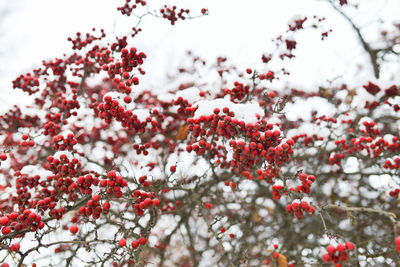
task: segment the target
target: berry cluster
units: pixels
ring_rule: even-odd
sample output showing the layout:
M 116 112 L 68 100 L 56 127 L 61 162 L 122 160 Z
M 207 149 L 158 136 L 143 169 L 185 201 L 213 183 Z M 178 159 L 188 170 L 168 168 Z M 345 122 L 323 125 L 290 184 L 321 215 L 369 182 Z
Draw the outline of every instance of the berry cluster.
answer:
M 169 20 L 171 24 L 172 25 L 176 24 L 175 23 L 178 19 L 185 20 L 188 15 L 189 15 L 190 11 L 189 9 L 180 9 L 178 12 L 176 6 L 169 6 L 165 5 L 164 7 L 160 9 L 160 13 L 161 13 L 163 18 Z
M 24 75 L 21 75 L 13 81 L 13 88 L 18 88 L 26 92 L 30 95 L 34 94 L 39 91 L 39 73 L 35 73 L 33 76 L 31 73 L 28 73 Z
M 13 231 L 16 233 L 23 231 L 24 229 L 34 232 L 38 229 L 42 229 L 45 225 L 40 215 L 35 213 L 28 209 L 27 209 L 22 212 L 19 216 L 17 212 L 13 212 L 9 214 L 4 214 L 0 219 L 1 231 L 3 235 L 8 235 Z M 16 235 L 16 237 L 20 237 L 24 236 L 24 232 Z
M 144 52 L 137 53 L 137 50 L 134 46 L 129 49 L 122 47 L 120 51 L 121 51 L 121 61 L 117 61 L 114 63 L 106 64 L 102 65 L 102 69 L 107 72 L 107 73 L 111 79 L 115 78 L 117 74 L 121 76 L 126 82 L 121 84 L 119 80 L 114 80 L 118 85 L 118 89 L 125 89 L 125 86 L 130 86 L 133 84 L 138 84 L 139 82 L 138 78 L 134 77 L 131 81 L 129 73 L 134 69 L 138 67 L 138 66 L 143 64 L 144 60 L 147 56 Z
M 139 7 L 139 5 L 144 6 L 146 5 L 146 1 L 142 0 L 136 0 L 131 2 L 130 4 L 131 0 L 124 0 L 126 1 L 124 5 L 117 8 L 117 10 L 121 12 L 122 15 L 130 16 L 132 14 L 133 10 Z
M 272 196 L 273 200 L 279 200 L 283 195 L 284 194 L 288 194 L 287 190 L 283 187 L 285 186 L 279 185 L 273 185 L 272 188 Z
M 70 150 L 68 151 L 74 150 L 74 146 L 78 143 L 73 133 L 68 133 L 65 139 L 63 135 L 57 135 L 53 137 L 54 147 L 55 150 L 60 150 L 64 151 L 65 150 Z
M 61 113 L 57 113 L 53 115 L 49 113 L 46 114 L 46 119 L 48 120 L 43 126 L 44 129 L 43 132 L 44 135 L 48 135 L 53 136 L 57 135 L 60 131 L 61 115 Z
M 77 38 L 73 39 L 70 37 L 69 36 L 68 41 L 72 42 L 72 49 L 75 50 L 80 50 L 93 42 L 97 40 L 101 40 L 102 38 L 106 37 L 106 35 L 103 29 L 101 29 L 101 35 L 98 37 L 95 36 L 87 32 L 85 38 L 82 38 L 82 34 L 79 32 L 76 33 L 76 37 Z M 95 31 L 95 28 L 93 28 L 93 31 Z
M 155 197 L 155 193 L 153 192 L 146 192 L 138 190 L 137 190 L 132 193 L 132 196 L 137 199 L 135 199 L 135 204 L 133 204 L 133 208 L 135 209 L 136 213 L 138 216 L 142 216 L 144 214 L 144 210 L 152 207 L 156 207 L 160 205 L 160 200 L 156 198 Z
M 237 81 L 234 82 L 234 87 L 230 89 L 224 89 L 224 94 L 226 95 L 230 95 L 230 100 L 233 102 L 238 102 L 242 100 L 249 94 L 250 90 L 250 85 L 244 85 L 244 84 Z
M 110 207 L 111 206 L 109 202 L 104 202 L 102 206 L 100 203 L 100 195 L 95 194 L 97 195 L 93 195 L 91 199 L 86 203 L 86 207 L 84 206 L 80 207 L 78 211 L 79 215 L 86 216 L 92 216 L 93 219 L 97 219 L 100 218 L 101 213 L 106 214 L 104 215 L 108 214 Z M 76 215 L 74 218 L 73 216 L 72 222 L 77 222 L 78 218 Z
M 293 212 L 296 218 L 298 219 L 302 219 L 303 217 L 304 212 L 310 215 L 314 214 L 316 208 L 305 201 L 301 201 L 300 203 L 296 202 L 291 203 L 293 204 L 288 204 L 286 207 L 286 211 L 289 213 Z
M 354 250 L 355 246 L 352 242 L 348 242 L 345 244 L 338 244 L 335 249 L 334 245 L 330 245 L 326 248 L 328 253 L 323 255 L 323 258 L 324 262 L 329 263 L 336 264 L 337 267 L 340 267 L 342 262 L 346 262 L 348 259 L 348 254 L 349 252 Z
M 298 186 L 297 186 L 296 190 L 297 192 L 301 192 L 306 194 L 310 193 L 310 189 L 311 185 L 315 182 L 316 177 L 312 175 L 308 175 L 304 173 L 301 173 L 298 178 L 301 182 L 302 184 Z

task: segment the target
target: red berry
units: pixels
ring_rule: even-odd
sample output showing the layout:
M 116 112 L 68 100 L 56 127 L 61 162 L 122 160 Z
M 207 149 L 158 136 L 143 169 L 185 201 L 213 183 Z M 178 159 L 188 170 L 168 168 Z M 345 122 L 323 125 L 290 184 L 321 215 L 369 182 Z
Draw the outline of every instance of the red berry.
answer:
M 158 199 L 153 199 L 152 202 L 153 206 L 159 206 L 160 204 L 160 200 Z
M 301 209 L 306 210 L 309 208 L 309 204 L 307 202 L 303 201 L 301 201 L 300 205 Z
M 3 225 L 7 225 L 9 221 L 9 218 L 5 216 L 4 216 L 0 218 L 0 224 Z
M 132 97 L 128 95 L 124 97 L 124 102 L 128 104 L 132 102 Z
M 172 165 L 171 167 L 170 165 L 170 169 L 171 173 L 174 173 L 176 170 L 176 166 Z
M 347 242 L 346 244 L 346 248 L 350 251 L 354 250 L 355 246 L 354 243 L 350 242 Z M 399 242 L 400 244 L 400 240 L 399 238 Z
M 309 206 L 308 210 L 307 211 L 308 214 L 314 214 L 315 210 L 315 207 L 313 206 Z
M 19 251 L 20 247 L 20 244 L 18 243 L 14 243 L 16 244 L 12 244 L 10 247 L 11 250 L 14 251 Z
M 2 234 L 6 235 L 10 233 L 11 232 L 11 228 L 7 226 L 2 229 Z
M 104 208 L 102 209 L 109 210 L 110 208 L 110 203 L 109 202 L 105 202 L 102 207 Z
M 125 79 L 129 79 L 130 75 L 128 72 L 123 72 L 122 77 Z
M 330 245 L 327 247 L 327 252 L 331 255 L 332 255 L 336 252 L 336 248 L 334 246 Z
M 71 230 L 69 231 L 73 234 L 76 234 L 78 231 L 78 226 L 74 225 L 72 225 L 69 230 Z
M 341 252 L 345 252 L 346 248 L 347 247 L 343 244 L 338 244 L 336 248 L 337 250 L 337 251 Z
M 137 240 L 133 240 L 135 241 L 132 241 L 131 245 L 133 249 L 137 249 L 139 246 L 139 242 Z
M 112 179 L 115 179 L 116 177 L 116 171 L 113 170 L 108 172 L 108 177 Z
M 123 238 L 122 237 L 119 241 L 119 245 L 120 247 L 124 247 L 126 244 L 126 240 Z
M 329 254 L 324 254 L 323 256 L 323 260 L 324 262 L 328 262 L 332 259 L 331 258 Z
M 148 207 L 151 205 L 152 205 L 152 199 L 148 198 L 147 197 L 144 201 L 145 206 Z
M 139 239 L 139 244 L 141 245 L 145 245 L 147 241 L 146 238 L 142 237 Z

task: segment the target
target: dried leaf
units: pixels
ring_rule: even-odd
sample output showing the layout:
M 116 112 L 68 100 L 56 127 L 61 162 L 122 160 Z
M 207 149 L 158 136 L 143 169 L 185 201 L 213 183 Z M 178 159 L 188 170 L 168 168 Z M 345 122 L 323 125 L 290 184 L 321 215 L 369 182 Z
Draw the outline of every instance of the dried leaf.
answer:
M 256 223 L 260 223 L 262 220 L 262 218 L 257 211 L 258 210 L 256 210 L 252 212 L 252 217 L 254 222 Z
M 354 96 L 358 95 L 357 94 L 357 93 L 356 89 L 351 89 L 353 90 L 349 90 L 348 93 L 348 94 L 345 100 L 345 103 L 348 104 L 352 103 Z
M 271 216 L 272 214 L 273 216 L 275 209 L 273 207 L 267 206 L 266 207 L 266 208 Z
M 286 256 L 282 254 L 279 254 L 278 261 L 278 267 L 287 267 L 288 264 Z
M 182 126 L 179 128 L 177 133 L 175 137 L 176 140 L 182 140 L 186 139 L 186 138 L 188 134 L 188 124 L 184 124 L 186 125 Z

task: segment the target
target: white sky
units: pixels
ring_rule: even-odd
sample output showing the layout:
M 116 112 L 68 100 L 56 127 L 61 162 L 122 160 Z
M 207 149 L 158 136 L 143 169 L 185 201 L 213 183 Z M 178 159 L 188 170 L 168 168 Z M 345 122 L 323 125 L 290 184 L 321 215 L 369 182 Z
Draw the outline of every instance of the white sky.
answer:
M 322 84 L 327 80 L 342 75 L 349 81 L 357 83 L 367 81 L 371 76 L 371 72 L 357 73 L 357 63 L 366 65 L 365 57 L 349 24 L 337 15 L 324 0 L 282 0 L 278 1 L 266 0 L 241 1 L 235 0 L 186 0 L 184 1 L 166 1 L 171 4 L 175 3 L 180 7 L 190 8 L 193 14 L 198 14 L 203 6 L 209 9 L 209 16 L 189 21 L 179 21 L 175 26 L 171 26 L 168 21 L 147 17 L 141 25 L 144 30 L 135 38 L 134 45 L 149 55 L 145 68 L 148 74 L 142 80 L 155 85 L 165 78 L 165 74 L 183 61 L 185 51 L 189 49 L 206 59 L 212 60 L 219 56 L 227 56 L 243 70 L 248 67 L 259 66 L 261 54 L 268 51 L 272 44 L 271 39 L 284 32 L 289 21 L 296 15 L 311 15 L 326 16 L 325 26 L 334 30 L 326 41 L 321 42 L 318 34 L 302 33 L 296 61 L 288 62 L 287 67 L 291 72 L 290 80 L 293 84 L 308 87 L 318 84 Z M 0 10 L 9 9 L 9 15 L 3 18 L 0 31 L 0 102 L 10 104 L 21 99 L 21 95 L 11 90 L 11 82 L 18 74 L 27 72 L 40 64 L 41 60 L 56 57 L 61 57 L 63 53 L 71 51 L 67 36 L 74 36 L 77 31 L 90 32 L 92 27 L 102 28 L 112 32 L 114 21 L 121 33 L 126 32 L 137 23 L 134 17 L 126 18 L 117 13 L 116 8 L 124 0 L 71 0 L 67 1 L 53 0 L 15 0 L 11 1 L 0 0 Z M 398 19 L 400 8 L 400 0 L 363 0 L 362 10 L 353 16 L 360 25 L 367 25 L 374 19 L 382 15 L 388 20 Z M 376 31 L 372 24 L 363 31 L 373 38 Z M 155 8 L 163 5 L 164 1 L 153 0 L 148 2 Z

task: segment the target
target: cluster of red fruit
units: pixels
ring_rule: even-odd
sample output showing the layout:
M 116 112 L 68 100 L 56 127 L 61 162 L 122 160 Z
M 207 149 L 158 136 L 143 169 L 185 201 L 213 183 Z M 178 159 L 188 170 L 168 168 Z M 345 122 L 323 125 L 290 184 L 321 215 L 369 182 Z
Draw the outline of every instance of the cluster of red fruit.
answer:
M 48 182 L 56 181 L 55 186 L 65 192 L 68 188 L 73 182 L 71 178 L 65 178 L 68 176 L 72 177 L 76 175 L 80 169 L 81 165 L 80 161 L 76 158 L 69 159 L 66 154 L 61 154 L 58 159 L 52 156 L 47 156 L 47 163 L 43 166 L 48 170 L 53 171 L 57 174 Z
M 306 134 L 300 134 L 292 137 L 292 139 L 296 142 L 301 142 L 302 139 L 303 141 L 303 143 L 306 147 L 314 145 L 314 143 L 318 141 L 322 141 L 323 139 L 323 137 L 320 137 L 315 134 L 310 135 Z
M 362 87 L 369 93 L 374 96 L 382 90 L 379 86 L 371 82 L 370 82 Z M 385 90 L 385 97 L 393 97 L 397 95 L 398 95 L 399 90 L 396 85 L 393 85 L 386 89 Z
M 244 85 L 243 83 L 236 81 L 234 83 L 234 87 L 230 89 L 223 89 L 223 90 L 224 95 L 229 95 L 232 102 L 238 102 L 242 100 L 249 94 L 250 90 L 250 86 L 248 85 Z
M 178 12 L 176 6 L 172 6 L 170 7 L 166 5 L 164 5 L 164 7 L 160 9 L 160 13 L 161 13 L 163 18 L 169 20 L 171 24 L 173 26 L 178 19 L 184 20 L 187 18 L 184 16 L 189 16 L 190 10 L 188 9 L 183 9 L 181 8 Z
M 293 204 L 288 204 L 286 207 L 286 211 L 289 213 L 293 212 L 296 217 L 296 218 L 301 219 L 303 218 L 303 212 L 304 212 L 310 215 L 314 214 L 316 208 L 305 201 L 301 201 L 300 203 L 296 202 L 291 203 Z
M 266 159 L 268 162 L 280 165 L 288 160 L 289 155 L 293 153 L 292 147 L 294 144 L 293 140 L 288 140 L 280 146 L 281 140 L 281 132 L 277 130 L 272 131 L 274 125 L 268 124 L 265 120 L 255 123 L 245 123 L 234 118 L 235 114 L 224 106 L 222 115 L 219 108 L 214 109 L 214 114 L 197 118 L 188 118 L 187 121 L 189 125 L 188 130 L 192 132 L 194 137 L 201 136 L 211 136 L 216 133 L 220 136 L 230 140 L 229 144 L 233 149 L 234 153 L 232 161 L 228 163 L 227 167 L 231 167 L 233 172 L 241 172 L 250 169 L 253 165 Z M 186 151 L 194 151 L 200 155 L 205 153 L 207 147 L 213 149 L 217 149 L 207 142 L 200 140 L 198 144 L 188 145 Z M 245 141 L 237 141 L 232 138 L 244 136 L 250 141 L 247 145 Z M 223 159 L 227 158 L 221 152 L 215 151 L 215 154 Z
M 125 86 L 130 86 L 133 84 L 138 85 L 139 81 L 137 77 L 133 77 L 132 81 L 129 74 L 133 69 L 138 67 L 143 64 L 144 60 L 147 56 L 144 52 L 138 52 L 135 47 L 131 47 L 130 49 L 124 48 L 121 49 L 121 60 L 114 63 L 106 64 L 102 64 L 102 70 L 107 71 L 108 76 L 113 80 L 117 75 L 121 75 L 121 77 L 126 81 L 124 82 L 117 80 L 113 81 L 118 84 L 118 89 L 125 89 Z
M 107 175 L 108 179 L 104 178 L 105 179 L 100 180 L 100 187 L 105 188 L 107 194 L 112 196 L 113 195 L 118 198 L 122 196 L 122 192 L 121 189 L 125 187 L 127 187 L 127 181 L 121 176 L 116 174 L 116 171 L 112 170 L 113 171 L 109 171 Z
M 146 5 L 146 1 L 142 0 L 136 0 L 131 2 L 131 0 L 125 0 L 125 4 L 124 5 L 117 8 L 117 10 L 121 12 L 122 15 L 126 15 L 129 16 L 131 15 L 133 10 L 135 9 L 140 5 L 144 6 Z
M 45 225 L 42 220 L 41 216 L 35 213 L 30 210 L 26 209 L 20 214 L 13 212 L 9 214 L 4 214 L 4 216 L 0 218 L 0 225 L 3 229 L 1 231 L 3 235 L 8 235 L 12 231 L 19 232 L 25 229 L 34 232 L 38 229 L 42 229 Z M 16 237 L 21 237 L 25 234 L 21 233 Z
M 346 244 L 338 244 L 335 249 L 334 245 L 330 245 L 326 248 L 328 253 L 323 255 L 323 261 L 329 263 L 336 264 L 336 267 L 340 267 L 341 266 L 340 262 L 346 262 L 348 259 L 348 253 L 349 251 L 353 251 L 355 247 L 353 243 L 351 242 L 346 242 Z
M 114 99 L 114 101 L 111 96 L 104 96 L 104 103 L 100 103 L 98 107 L 99 109 L 99 117 L 105 120 L 106 123 L 111 123 L 113 117 L 125 127 L 133 127 L 133 125 L 142 126 L 142 122 L 133 113 L 131 110 L 125 110 L 124 106 L 120 105 L 118 100 Z M 146 124 L 146 122 L 143 123 Z
M 144 237 L 140 237 L 139 240 L 133 240 L 131 243 L 132 249 L 136 249 L 140 246 L 138 245 L 146 245 L 147 241 L 148 240 Z M 126 240 L 125 238 L 121 238 L 118 243 L 119 243 L 119 246 L 122 247 L 126 246 Z
M 46 135 L 54 136 L 58 133 L 60 132 L 61 114 L 62 113 L 55 113 L 53 116 L 51 113 L 47 113 L 46 116 L 47 121 L 43 126 L 44 129 L 43 134 Z
M 288 192 L 285 188 L 284 186 L 280 185 L 273 185 L 272 188 L 272 196 L 273 200 L 279 200 L 283 195 L 283 194 L 287 195 L 288 193 Z
M 60 151 L 68 150 L 70 151 L 75 149 L 73 147 L 78 143 L 73 133 L 69 133 L 65 139 L 64 136 L 60 135 L 57 135 L 53 137 L 54 146 L 53 146 L 55 150 L 62 150 Z
M 39 91 L 39 87 L 38 89 L 39 83 L 39 75 L 35 73 L 35 76 L 34 76 L 30 73 L 28 73 L 25 75 L 22 74 L 13 81 L 13 88 L 19 88 L 25 92 L 29 93 L 29 95 L 35 94 L 35 93 Z
M 69 36 L 68 41 L 72 42 L 73 47 L 71 48 L 74 50 L 80 50 L 93 42 L 93 41 L 100 40 L 106 36 L 106 35 L 103 29 L 101 29 L 101 35 L 98 37 L 88 33 L 86 33 L 85 38 L 82 38 L 82 34 L 79 32 L 76 33 L 76 37 L 77 38 L 73 39 L 70 37 Z M 93 31 L 95 31 L 95 28 L 93 28 Z
M 307 194 L 310 193 L 310 189 L 311 185 L 315 182 L 316 177 L 312 175 L 308 175 L 304 173 L 301 173 L 298 178 L 301 182 L 302 184 L 298 186 L 297 185 L 296 191 L 298 192 L 302 192 Z
M 28 134 L 24 134 L 23 133 L 22 138 L 24 141 L 21 142 L 21 146 L 26 147 L 33 147 L 35 144 L 33 140 L 26 141 L 30 138 L 29 137 Z M 0 158 L 1 160 L 1 156 Z
M 160 200 L 157 198 L 155 198 L 155 193 L 153 192 L 146 192 L 138 190 L 137 190 L 132 193 L 132 196 L 136 198 L 135 203 L 134 205 L 133 203 L 133 208 L 135 209 L 136 213 L 138 216 L 142 216 L 144 214 L 144 210 L 152 207 L 156 207 L 160 205 Z
M 264 73 L 260 74 L 259 74 L 258 78 L 261 80 L 266 80 L 273 81 L 271 80 L 275 79 L 275 75 L 274 72 L 270 71 L 266 72 L 268 73 L 262 74 Z M 272 97 L 272 95 L 269 95 L 269 97 Z
M 87 202 L 86 207 L 84 206 L 80 207 L 78 211 L 80 215 L 85 216 L 89 216 L 91 215 L 93 219 L 96 219 L 100 218 L 100 213 L 107 214 L 109 213 L 110 206 L 111 206 L 109 202 L 104 202 L 102 206 L 100 203 L 100 196 L 98 195 L 93 195 L 91 199 Z M 74 223 L 78 221 L 78 217 L 74 216 L 71 221 Z

